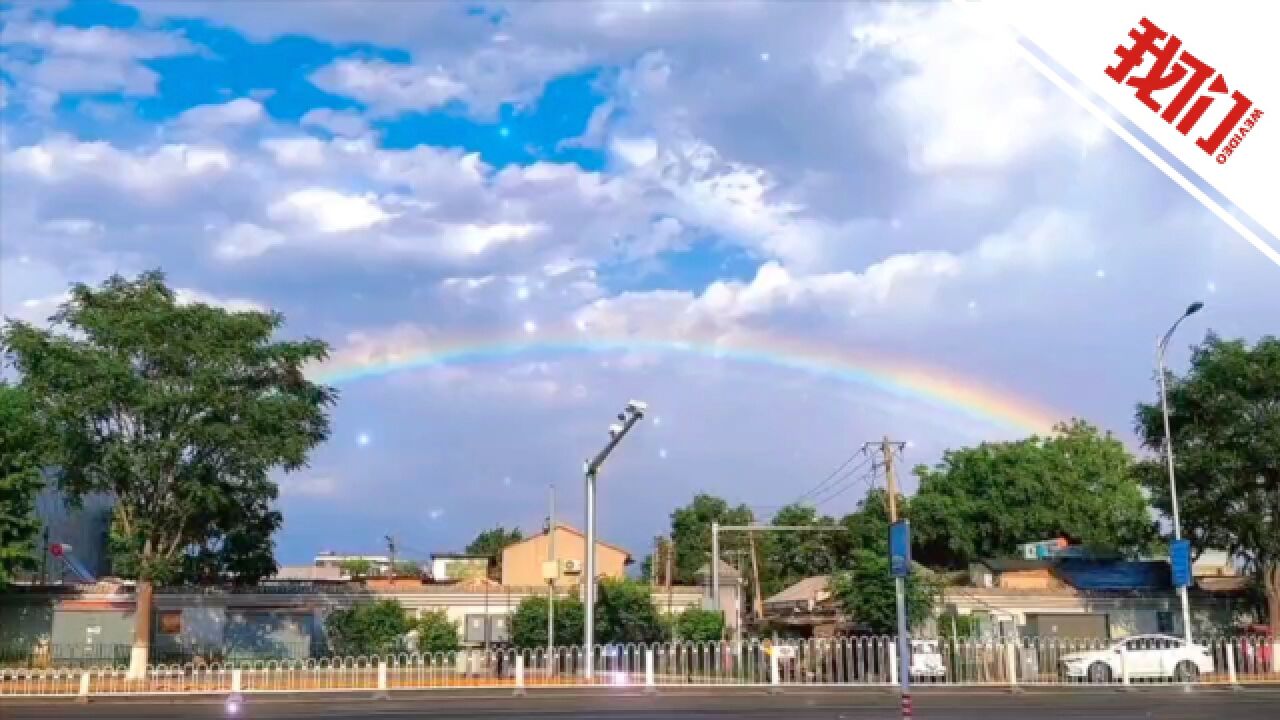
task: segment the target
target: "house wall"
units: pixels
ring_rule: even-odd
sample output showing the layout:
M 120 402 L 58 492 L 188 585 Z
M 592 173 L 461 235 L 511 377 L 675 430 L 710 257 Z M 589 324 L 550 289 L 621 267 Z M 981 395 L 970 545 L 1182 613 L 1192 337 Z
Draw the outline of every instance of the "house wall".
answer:
M 161 664 L 213 651 L 234 654 L 302 658 L 322 655 L 328 645 L 323 622 L 333 610 L 382 599 L 395 599 L 415 618 L 429 611 L 442 610 L 456 625 L 463 640 L 468 623 L 488 617 L 492 642 L 504 642 L 505 623 L 526 596 L 545 596 L 545 587 L 492 588 L 489 592 L 420 585 L 413 591 L 336 590 L 332 592 L 272 592 L 250 593 L 197 592 L 157 592 L 153 617 L 153 658 Z M 93 657 L 99 647 L 122 650 L 124 663 L 133 637 L 133 597 L 129 592 L 119 591 L 56 597 L 38 594 L 0 596 L 0 647 L 31 648 L 52 643 L 66 656 Z M 674 587 L 669 597 L 665 590 L 654 591 L 653 600 L 660 612 L 678 613 L 703 602 L 702 587 Z
M 542 573 L 542 563 L 548 560 L 550 535 L 544 533 L 504 548 L 502 558 L 502 584 L 509 586 L 545 586 Z M 561 565 L 561 575 L 556 583 L 557 587 L 570 587 L 582 583 L 582 574 L 567 575 L 563 571 L 564 560 L 577 560 L 585 571 L 585 558 L 586 542 L 583 535 L 563 527 L 558 527 L 556 531 L 555 544 L 556 559 Z M 625 577 L 625 567 L 628 556 L 625 552 L 597 541 L 596 546 L 597 577 L 620 578 Z
M 1129 597 L 1093 597 L 1071 593 L 1004 592 L 974 588 L 950 588 L 945 591 L 938 612 L 989 617 L 986 629 L 988 633 L 996 633 L 1001 622 L 1023 632 L 1028 614 L 1083 613 L 1106 615 L 1111 637 L 1116 638 L 1139 634 L 1168 633 L 1176 635 L 1183 633 L 1180 604 L 1174 593 Z M 1221 597 L 1192 596 L 1191 601 L 1193 633 L 1199 635 L 1212 634 L 1242 621 L 1247 617 L 1248 609 L 1244 602 Z
M 998 575 L 997 586 L 1002 589 L 1017 590 L 1046 590 L 1062 588 L 1063 584 L 1046 568 L 1003 572 Z

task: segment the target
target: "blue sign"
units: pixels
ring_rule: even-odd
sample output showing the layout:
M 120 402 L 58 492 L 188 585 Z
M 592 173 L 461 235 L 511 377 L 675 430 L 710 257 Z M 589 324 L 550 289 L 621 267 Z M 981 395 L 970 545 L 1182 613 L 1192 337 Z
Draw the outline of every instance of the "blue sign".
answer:
M 1172 575 L 1174 586 L 1179 588 L 1191 586 L 1192 582 L 1192 572 L 1190 542 L 1185 540 L 1174 540 L 1170 547 L 1170 559 L 1172 567 Z
M 910 540 L 909 522 L 904 520 L 894 523 L 890 527 L 889 538 L 891 573 L 892 577 L 907 577 L 911 571 Z

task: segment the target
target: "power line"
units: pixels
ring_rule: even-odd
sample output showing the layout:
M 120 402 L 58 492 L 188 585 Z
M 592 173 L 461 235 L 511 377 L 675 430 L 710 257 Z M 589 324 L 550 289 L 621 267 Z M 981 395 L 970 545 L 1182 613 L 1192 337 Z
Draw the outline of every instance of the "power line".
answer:
M 795 499 L 792 504 L 797 504 L 802 502 L 807 498 L 812 497 L 826 489 L 838 475 L 840 475 L 858 455 L 860 451 L 854 451 L 837 467 L 815 486 Z M 867 463 L 865 458 L 862 464 L 851 469 L 850 472 L 854 472 Z
M 819 507 L 842 495 L 860 484 L 864 484 L 869 490 L 872 486 L 872 481 L 876 476 L 876 469 L 872 467 L 858 477 L 831 491 L 822 498 L 814 500 L 814 508 Z

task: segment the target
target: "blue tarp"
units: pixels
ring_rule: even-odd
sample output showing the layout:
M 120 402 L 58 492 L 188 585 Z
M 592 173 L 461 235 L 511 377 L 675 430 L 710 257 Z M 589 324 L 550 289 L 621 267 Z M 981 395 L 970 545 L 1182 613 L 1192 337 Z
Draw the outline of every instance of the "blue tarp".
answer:
M 1162 591 L 1172 589 L 1170 566 L 1166 562 L 1152 561 L 1147 562 L 1105 561 L 1071 558 L 1062 558 L 1056 565 L 1055 572 L 1068 584 L 1080 590 L 1091 591 Z

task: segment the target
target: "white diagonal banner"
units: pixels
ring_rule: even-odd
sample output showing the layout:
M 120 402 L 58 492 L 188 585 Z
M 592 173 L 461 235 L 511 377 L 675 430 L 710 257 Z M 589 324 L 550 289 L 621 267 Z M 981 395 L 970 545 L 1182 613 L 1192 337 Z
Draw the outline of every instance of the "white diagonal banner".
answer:
M 1245 238 L 1280 266 L 1280 200 L 1280 72 L 1280 56 L 1272 42 L 1280 16 L 1280 3 L 1257 1 L 1186 2 L 1118 0 L 1091 2 L 1056 0 L 983 0 L 979 3 L 964 3 L 1031 44 L 1113 112 L 1125 119 L 1273 238 L 1266 238 L 1249 228 L 1146 145 L 1031 53 L 1025 53 L 1029 61 Z

